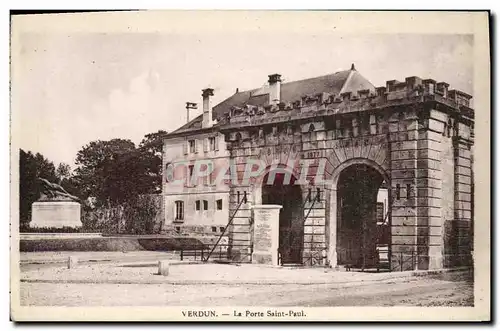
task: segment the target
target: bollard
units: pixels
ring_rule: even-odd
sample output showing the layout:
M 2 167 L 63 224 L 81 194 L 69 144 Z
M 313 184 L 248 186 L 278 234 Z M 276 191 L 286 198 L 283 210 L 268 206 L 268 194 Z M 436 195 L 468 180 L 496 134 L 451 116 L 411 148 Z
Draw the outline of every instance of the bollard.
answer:
M 167 276 L 169 275 L 169 267 L 170 265 L 168 261 L 159 261 L 158 264 L 158 275 Z
M 68 261 L 68 269 L 76 268 L 78 265 L 78 258 L 75 256 L 69 256 Z

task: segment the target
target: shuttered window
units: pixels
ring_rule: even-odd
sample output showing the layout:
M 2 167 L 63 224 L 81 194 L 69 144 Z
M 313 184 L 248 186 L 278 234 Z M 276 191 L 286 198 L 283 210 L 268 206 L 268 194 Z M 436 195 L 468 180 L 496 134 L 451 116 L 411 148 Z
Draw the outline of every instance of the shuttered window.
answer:
M 190 140 L 188 141 L 189 147 L 189 153 L 195 153 L 196 149 L 196 141 L 194 140 Z
M 215 151 L 218 151 L 219 149 L 219 137 L 217 136 L 214 137 Z
M 216 138 L 214 137 L 209 137 L 208 142 L 209 140 L 209 147 L 210 151 L 215 151 L 216 146 L 215 141 L 216 143 Z
M 209 140 L 210 138 L 206 139 L 203 139 L 204 151 L 205 153 L 209 151 Z

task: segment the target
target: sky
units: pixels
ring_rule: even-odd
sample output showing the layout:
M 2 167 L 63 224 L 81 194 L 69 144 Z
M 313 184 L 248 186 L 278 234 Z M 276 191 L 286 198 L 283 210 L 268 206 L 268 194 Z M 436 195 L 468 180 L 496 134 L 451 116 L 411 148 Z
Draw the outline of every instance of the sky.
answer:
M 186 122 L 185 101 L 201 103 L 201 89 L 208 87 L 214 88 L 214 105 L 233 94 L 238 87 L 240 91 L 265 85 L 268 74 L 279 73 L 285 82 L 322 75 L 348 69 L 353 62 L 357 70 L 376 86 L 383 86 L 387 80 L 402 80 L 409 75 L 449 82 L 449 87 L 473 94 L 473 39 L 472 35 L 402 34 L 352 34 L 333 31 L 307 34 L 288 33 L 284 30 L 274 33 L 258 30 L 240 31 L 229 29 L 212 33 L 195 33 L 191 30 L 136 32 L 93 32 L 69 31 L 45 32 L 30 31 L 19 34 L 19 51 L 12 65 L 16 74 L 12 84 L 12 111 L 23 129 L 18 135 L 20 148 L 34 152 L 39 152 L 56 163 L 63 162 L 75 166 L 76 152 L 91 141 L 118 138 L 130 139 L 138 145 L 145 134 L 160 130 L 173 131 Z M 201 113 L 201 107 L 192 113 L 191 118 Z

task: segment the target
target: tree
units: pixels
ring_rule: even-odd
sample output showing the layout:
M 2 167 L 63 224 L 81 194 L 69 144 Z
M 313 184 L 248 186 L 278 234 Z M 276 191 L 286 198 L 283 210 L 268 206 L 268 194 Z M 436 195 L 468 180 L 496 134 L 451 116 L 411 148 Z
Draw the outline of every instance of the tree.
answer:
M 54 164 L 39 153 L 34 154 L 30 151 L 26 152 L 20 148 L 19 171 L 19 187 L 20 193 L 19 197 L 20 211 L 20 226 L 26 226 L 31 221 L 31 205 L 40 198 L 41 187 L 37 181 L 38 176 L 44 178 L 52 182 L 57 182 L 58 180 Z
M 85 200 L 90 197 L 95 198 L 97 205 L 103 205 L 110 202 L 110 193 L 113 189 L 113 179 L 116 178 L 114 172 L 116 168 L 116 163 L 126 154 L 135 150 L 135 145 L 132 141 L 123 139 L 113 139 L 109 141 L 103 141 L 99 140 L 91 142 L 85 146 L 77 153 L 75 174 L 74 178 Z
M 77 167 L 72 178 L 82 193 L 82 198 L 87 201 L 93 200 L 84 206 L 85 214 L 90 217 L 84 217 L 85 221 L 90 226 L 99 226 L 113 229 L 118 224 L 125 221 L 128 230 L 140 233 L 140 227 L 144 224 L 144 231 L 152 231 L 150 223 L 137 219 L 139 214 L 144 220 L 150 213 L 146 211 L 147 207 L 141 199 L 146 195 L 161 192 L 163 136 L 167 133 L 163 130 L 145 135 L 137 148 L 130 140 L 118 139 L 107 141 L 100 140 L 91 142 L 85 146 L 78 152 L 76 160 Z M 124 213 L 132 218 L 123 219 L 124 215 L 117 217 L 108 217 L 103 223 L 91 216 L 95 212 L 107 210 L 125 210 L 130 212 Z
M 64 180 L 71 178 L 71 169 L 69 165 L 65 163 L 60 163 L 56 169 L 55 175 L 59 178 L 60 183 Z
M 164 136 L 168 133 L 162 129 L 157 132 L 148 134 L 147 133 L 139 145 L 140 155 L 140 164 L 144 167 L 144 171 L 146 175 L 146 180 L 145 187 L 146 185 L 145 193 L 161 193 L 162 173 L 162 162 L 163 142 Z

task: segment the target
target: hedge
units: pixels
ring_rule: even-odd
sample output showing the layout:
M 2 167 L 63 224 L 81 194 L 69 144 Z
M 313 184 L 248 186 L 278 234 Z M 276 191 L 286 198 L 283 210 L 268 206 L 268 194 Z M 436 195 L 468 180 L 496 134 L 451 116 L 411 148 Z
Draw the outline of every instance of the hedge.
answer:
M 193 238 L 122 238 L 105 237 L 101 238 L 66 238 L 56 239 L 52 238 L 36 239 L 28 239 L 20 241 L 20 252 L 61 251 L 172 251 L 200 249 L 208 249 L 208 246 Z

